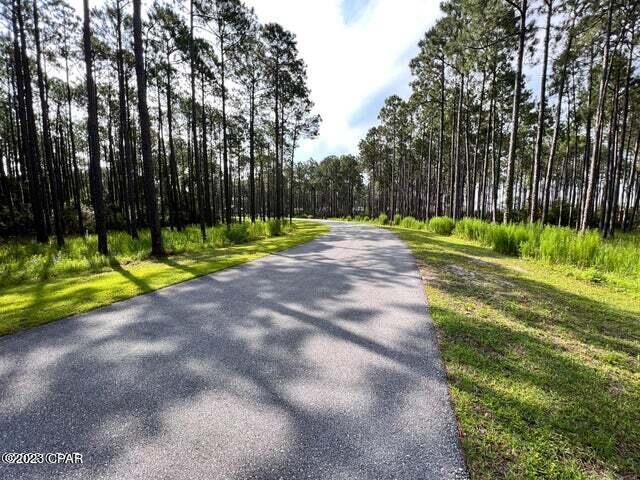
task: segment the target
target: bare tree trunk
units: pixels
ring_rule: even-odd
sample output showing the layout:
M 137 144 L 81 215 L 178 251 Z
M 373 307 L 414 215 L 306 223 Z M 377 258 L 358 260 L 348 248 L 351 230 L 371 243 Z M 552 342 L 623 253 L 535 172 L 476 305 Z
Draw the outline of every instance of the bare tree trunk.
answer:
M 102 186 L 102 178 L 100 162 L 99 137 L 96 88 L 93 76 L 91 38 L 89 0 L 83 0 L 84 12 L 83 42 L 86 71 L 86 87 L 88 99 L 88 125 L 89 172 L 91 190 L 91 194 L 95 217 L 96 229 L 98 240 L 98 251 L 104 255 L 108 255 L 106 220 L 104 210 Z
M 532 172 L 532 177 L 530 207 L 530 222 L 534 222 L 536 218 L 537 212 L 539 181 L 539 174 L 544 134 L 544 120 L 546 108 L 546 84 L 547 76 L 548 54 L 550 38 L 551 20 L 553 12 L 553 0 L 545 0 L 547 9 L 543 56 L 543 60 L 541 76 L 540 93 L 536 139 Z M 571 37 L 568 42 L 570 48 Z M 567 58 L 564 59 L 566 64 Z M 560 99 L 561 102 L 561 95 L 559 95 Z
M 629 54 L 627 64 L 627 73 L 625 81 L 625 96 L 623 108 L 623 112 L 622 129 L 620 137 L 619 148 L 617 153 L 615 183 L 615 187 L 612 200 L 613 205 L 611 209 L 608 226 L 608 234 L 613 236 L 615 224 L 615 219 L 618 202 L 618 198 L 621 181 L 621 172 L 623 168 L 624 160 L 624 151 L 625 139 L 627 135 L 627 127 L 629 108 L 630 90 L 631 78 L 633 70 L 633 58 L 635 31 L 634 28 L 636 26 L 632 24 L 630 38 Z
M 609 0 L 608 5 L 607 25 L 603 53 L 602 69 L 600 81 L 599 95 L 596 113 L 595 136 L 593 147 L 593 152 L 590 164 L 589 171 L 585 202 L 580 225 L 580 230 L 584 232 L 589 227 L 593 211 L 594 195 L 596 187 L 603 127 L 604 111 L 604 106 L 609 79 L 609 64 L 610 42 L 612 20 L 613 8 L 613 0 Z
M 630 213 L 632 193 L 633 189 L 637 176 L 637 163 L 639 154 L 640 146 L 640 130 L 639 128 L 635 144 L 634 153 L 634 157 L 631 169 L 626 198 L 625 205 L 625 209 L 623 219 L 623 227 L 625 231 L 628 231 L 632 226 L 629 220 L 631 217 Z
M 478 158 L 482 126 L 485 89 L 486 77 L 486 71 L 483 67 L 482 76 L 482 83 L 479 104 L 479 108 L 478 121 L 476 130 L 476 134 L 473 157 L 473 165 L 472 186 L 469 186 L 469 199 L 470 207 L 467 213 L 469 215 L 475 215 L 477 203 L 479 203 L 480 199 L 479 197 L 476 204 L 476 189 L 479 196 L 481 188 L 477 188 L 478 178 L 477 180 Z
M 455 142 L 454 159 L 454 175 L 452 197 L 452 217 L 454 221 L 458 218 L 460 207 L 459 202 L 461 177 L 460 156 L 461 128 L 464 93 L 464 82 L 465 80 L 464 75 L 461 75 L 458 103 L 458 110 L 456 118 L 455 135 L 454 144 Z
M 503 217 L 503 222 L 508 223 L 511 219 L 513 203 L 513 190 L 515 167 L 515 159 L 517 147 L 517 140 L 519 121 L 519 117 L 522 83 L 522 72 L 526 33 L 526 25 L 528 5 L 528 0 L 521 0 L 521 4 L 518 8 L 520 15 L 520 26 L 518 50 L 517 65 L 514 88 L 512 116 L 512 124 L 507 165 L 507 180 L 505 196 L 505 207 Z
M 177 168 L 177 162 L 173 134 L 172 84 L 171 71 L 171 66 L 169 62 L 169 56 L 167 53 L 167 76 L 166 91 L 167 113 L 168 134 L 169 146 L 169 165 L 171 182 L 170 183 L 170 193 L 172 218 L 171 222 L 179 231 L 183 229 L 180 204 L 180 189 Z
M 196 178 L 195 180 L 197 192 L 198 216 L 203 243 L 206 240 L 206 228 L 204 218 L 204 207 L 201 168 L 198 146 L 197 129 L 196 101 L 195 90 L 195 68 L 196 54 L 194 38 L 194 21 L 193 0 L 190 0 L 190 73 L 191 95 L 191 127 L 192 143 L 193 161 L 195 165 Z
M 71 155 L 73 170 L 74 200 L 78 222 L 78 228 L 80 233 L 84 233 L 84 225 L 81 204 L 81 178 L 76 153 L 75 136 L 73 127 L 71 97 L 71 92 L 69 79 L 68 50 L 66 43 L 67 39 L 66 24 L 64 24 L 65 32 L 64 31 L 65 43 L 65 63 L 66 85 L 67 112 L 68 118 L 68 126 L 71 149 Z
M 444 56 L 441 60 L 440 81 L 440 118 L 439 122 L 438 145 L 437 175 L 436 190 L 436 205 L 435 209 L 437 217 L 441 215 L 441 199 L 442 193 L 441 189 L 442 179 L 443 154 L 444 146 L 444 120 L 445 98 L 445 67 Z
M 62 203 L 60 187 L 60 180 L 56 166 L 54 165 L 53 152 L 51 141 L 51 136 L 48 99 L 46 84 L 42 67 L 42 55 L 40 38 L 38 9 L 37 0 L 33 0 L 33 7 L 34 35 L 36 50 L 37 81 L 39 93 L 41 109 L 42 131 L 44 150 L 45 164 L 49 174 L 49 184 L 52 198 L 54 219 L 54 229 L 58 247 L 61 248 L 64 244 L 64 237 L 62 213 Z
M 24 23 L 22 12 L 21 0 L 15 0 L 12 11 L 12 21 L 14 34 L 15 73 L 16 79 L 19 119 L 21 132 L 22 150 L 25 160 L 26 171 L 29 183 L 29 190 L 34 221 L 37 241 L 45 244 L 48 240 L 45 214 L 43 206 L 44 202 L 42 195 L 42 176 L 39 155 L 31 86 L 31 75 L 26 46 L 26 38 L 24 30 Z
M 207 129 L 205 101 L 205 74 L 203 70 L 201 74 L 201 99 L 202 109 L 201 113 L 202 143 L 202 184 L 204 192 L 204 221 L 207 226 L 212 226 L 212 207 L 210 183 L 210 177 L 208 153 L 207 138 Z
M 431 216 L 431 188 L 432 166 L 432 157 L 433 131 L 431 128 L 429 131 L 429 141 L 427 159 L 427 166 L 426 187 L 426 191 L 425 220 L 428 220 Z
M 151 240 L 151 255 L 156 256 L 164 255 L 164 251 L 158 213 L 155 179 L 151 146 L 150 121 L 147 102 L 147 90 L 142 35 L 141 0 L 133 0 L 133 24 L 135 64 L 138 95 L 138 109 L 140 126 L 141 146 L 143 165 L 144 188 L 146 204 L 147 218 L 150 230 Z
M 567 59 L 565 56 L 565 61 L 562 67 L 561 76 L 558 91 L 558 101 L 556 107 L 554 125 L 554 130 L 547 165 L 543 191 L 543 205 L 541 219 L 541 223 L 545 224 L 550 202 L 550 189 L 553 171 L 553 167 L 557 151 L 557 148 L 561 125 L 561 110 L 565 84 L 566 80 Z M 565 51 L 567 54 L 571 45 L 571 35 L 568 41 L 568 47 Z
M 249 123 L 249 198 L 251 222 L 255 224 L 256 216 L 255 180 L 255 125 L 254 127 L 255 119 L 255 83 L 252 79 L 249 102 L 250 102 Z

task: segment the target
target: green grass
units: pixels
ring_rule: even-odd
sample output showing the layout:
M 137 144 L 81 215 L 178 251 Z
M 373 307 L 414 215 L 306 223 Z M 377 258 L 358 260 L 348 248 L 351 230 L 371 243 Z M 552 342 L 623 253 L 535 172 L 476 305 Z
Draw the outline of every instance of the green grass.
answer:
M 617 232 L 613 239 L 603 239 L 597 230 L 591 230 L 581 234 L 570 228 L 549 225 L 516 223 L 508 224 L 492 223 L 472 218 L 464 218 L 456 222 L 448 217 L 435 217 L 426 222 L 410 217 L 395 216 L 393 222 L 389 221 L 386 215 L 382 214 L 378 219 L 371 220 L 366 217 L 357 216 L 347 221 L 393 226 L 414 230 L 422 230 L 443 235 L 454 235 L 491 248 L 495 252 L 538 260 L 553 266 L 564 265 L 570 274 L 600 282 L 609 280 L 613 283 L 632 285 L 640 290 L 640 233 L 625 233 Z
M 134 239 L 126 232 L 108 232 L 109 257 L 101 256 L 97 250 L 97 239 L 95 235 L 70 237 L 66 239 L 65 246 L 60 250 L 52 239 L 48 244 L 41 244 L 34 241 L 14 241 L 0 244 L 0 287 L 32 280 L 44 280 L 66 276 L 75 276 L 85 273 L 96 273 L 110 270 L 114 261 L 121 265 L 143 260 L 149 258 L 151 247 L 149 230 L 140 230 L 138 239 Z M 200 227 L 190 226 L 181 231 L 173 231 L 164 228 L 162 232 L 165 249 L 170 254 L 200 253 L 213 249 L 247 242 L 288 232 L 290 228 L 288 224 L 283 224 L 278 220 L 271 220 L 267 222 L 245 223 L 236 223 L 229 229 L 222 225 L 207 228 L 205 242 L 202 241 Z
M 467 462 L 473 479 L 584 479 L 640 478 L 640 288 L 635 284 L 618 285 L 585 280 L 579 268 L 553 265 L 545 261 L 510 257 L 455 236 L 438 236 L 429 232 L 392 228 L 414 251 L 423 274 L 431 313 L 436 325 Z
M 603 240 L 598 231 L 592 230 L 581 234 L 570 228 L 551 226 L 543 226 L 539 224 L 493 224 L 476 219 L 465 218 L 456 223 L 454 234 L 463 238 L 480 242 L 498 252 L 516 256 L 528 257 L 544 261 L 551 264 L 562 264 L 584 268 L 589 268 L 602 273 L 611 273 L 640 278 L 640 234 L 617 234 L 613 239 Z
M 367 223 L 384 226 L 394 226 L 402 228 L 417 230 L 424 230 L 443 235 L 450 235 L 457 224 L 450 218 L 445 216 L 433 217 L 428 221 L 424 221 L 418 220 L 411 216 L 404 217 L 398 214 L 394 216 L 392 222 L 385 213 L 381 213 L 378 217 L 370 219 L 368 216 L 362 216 L 358 215 L 354 217 L 336 218 L 334 220 L 362 223 Z
M 237 226 L 235 232 L 227 234 L 224 227 L 210 228 L 207 242 L 202 244 L 198 228 L 189 228 L 182 232 L 163 231 L 165 245 L 173 254 L 161 259 L 150 259 L 148 253 L 148 232 L 141 232 L 141 239 L 135 242 L 124 233 L 109 233 L 109 243 L 113 256 L 105 258 L 95 253 L 95 237 L 68 239 L 64 252 L 56 253 L 54 247 L 29 244 L 2 246 L 3 283 L 0 287 L 0 336 L 79 313 L 249 261 L 306 242 L 328 231 L 328 227 L 314 222 L 297 221 L 291 229 L 289 225 L 278 227 L 283 235 L 269 236 L 276 227 L 263 224 Z M 9 256 L 7 250 L 13 252 L 13 261 L 24 266 L 24 271 L 16 270 L 14 265 L 7 267 Z M 228 237 L 236 239 L 239 244 L 232 244 Z

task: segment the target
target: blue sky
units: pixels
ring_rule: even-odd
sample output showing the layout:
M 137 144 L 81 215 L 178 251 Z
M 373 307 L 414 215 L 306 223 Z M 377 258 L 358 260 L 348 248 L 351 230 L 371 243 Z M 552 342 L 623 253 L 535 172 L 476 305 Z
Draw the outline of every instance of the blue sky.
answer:
M 439 0 L 242 0 L 248 5 L 254 8 L 261 22 L 278 22 L 296 34 L 300 52 L 308 66 L 308 79 L 315 111 L 323 117 L 319 137 L 312 140 L 303 140 L 296 152 L 296 161 L 303 161 L 312 158 L 319 160 L 330 154 L 357 153 L 357 145 L 368 129 L 377 123 L 377 115 L 386 97 L 393 94 L 406 98 L 409 94 L 410 70 L 408 64 L 418 51 L 417 43 L 440 16 Z M 537 97 L 540 80 L 539 64 L 527 57 L 524 68 L 527 83 Z M 70 0 L 75 7 L 81 16 L 81 0 Z M 105 0 L 90 0 L 91 7 L 99 5 Z M 143 6 L 150 4 L 151 0 L 143 0 Z M 544 32 L 541 28 L 537 35 L 542 36 Z M 558 53 L 552 50 L 552 57 Z M 553 97 L 548 100 L 553 105 Z
M 366 8 L 371 1 L 372 0 L 343 0 L 341 3 L 341 12 L 343 20 L 346 24 L 350 24 L 354 22 Z
M 307 63 L 309 83 L 317 112 L 324 118 L 318 139 L 303 141 L 295 157 L 300 162 L 312 157 L 318 160 L 330 154 L 357 153 L 357 144 L 367 130 L 377 122 L 377 114 L 387 96 L 394 94 L 406 97 L 409 92 L 410 71 L 408 65 L 410 59 L 416 54 L 418 42 L 439 16 L 439 2 L 435 0 L 245 0 L 247 4 L 254 7 L 261 22 L 277 21 L 296 34 L 301 55 Z
M 368 129 L 377 122 L 377 114 L 387 96 L 395 93 L 405 98 L 409 93 L 410 72 L 408 62 L 417 53 L 417 43 L 440 15 L 439 0 L 242 0 L 249 6 L 254 8 L 261 23 L 278 22 L 296 34 L 300 53 L 308 66 L 308 78 L 315 109 L 323 118 L 319 137 L 313 140 L 303 140 L 296 152 L 296 161 L 303 161 L 312 157 L 319 160 L 330 154 L 357 153 L 357 145 Z M 70 0 L 81 16 L 82 0 Z M 105 0 L 90 0 L 91 7 L 101 5 Z M 151 4 L 151 0 L 143 0 L 143 7 Z

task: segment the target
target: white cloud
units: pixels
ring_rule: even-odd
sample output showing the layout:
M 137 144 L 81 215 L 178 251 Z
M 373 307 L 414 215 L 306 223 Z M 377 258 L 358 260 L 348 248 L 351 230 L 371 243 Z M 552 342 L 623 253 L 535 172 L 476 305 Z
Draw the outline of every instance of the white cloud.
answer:
M 277 22 L 296 34 L 300 53 L 308 65 L 308 78 L 316 110 L 323 118 L 319 138 L 302 142 L 296 156 L 297 160 L 305 160 L 312 156 L 317 159 L 332 153 L 356 153 L 358 141 L 372 124 L 350 125 L 350 119 L 366 105 L 376 93 L 396 83 L 399 89 L 407 80 L 409 69 L 405 53 L 416 44 L 439 15 L 439 0 L 370 0 L 359 16 L 347 24 L 343 18 L 340 0 L 244 0 L 248 5 L 254 8 L 261 23 Z
M 357 153 L 357 142 L 375 122 L 378 105 L 370 105 L 382 91 L 389 94 L 406 91 L 409 74 L 407 53 L 413 49 L 417 51 L 417 43 L 440 15 L 439 0 L 244 0 L 245 4 L 254 8 L 261 23 L 276 22 L 296 34 L 300 53 L 308 66 L 308 78 L 316 111 L 323 117 L 319 137 L 313 140 L 304 140 L 296 152 L 296 159 L 302 161 L 312 157 L 320 159 L 329 154 Z M 348 3 L 347 12 L 360 11 L 346 22 L 343 16 L 343 2 Z M 70 0 L 71 4 L 82 14 L 82 0 Z M 105 0 L 89 0 L 92 7 L 102 5 Z M 358 125 L 350 124 L 355 115 L 359 118 Z M 143 8 L 150 4 L 152 0 L 143 0 Z

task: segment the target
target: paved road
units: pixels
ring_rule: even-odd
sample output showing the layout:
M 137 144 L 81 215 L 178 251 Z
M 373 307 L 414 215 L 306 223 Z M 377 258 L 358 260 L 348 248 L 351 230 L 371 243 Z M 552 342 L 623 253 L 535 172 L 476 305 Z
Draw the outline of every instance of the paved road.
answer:
M 286 252 L 12 336 L 0 338 L 0 451 L 81 452 L 83 465 L 0 466 L 0 479 L 309 479 L 435 479 L 466 478 L 441 363 L 418 272 L 412 255 L 393 234 L 371 227 L 334 223 L 330 234 Z

